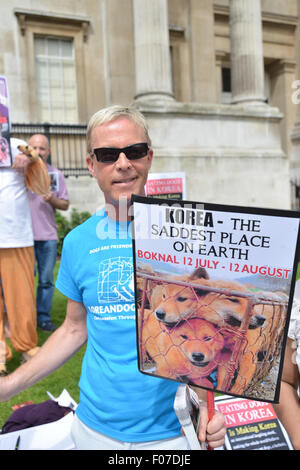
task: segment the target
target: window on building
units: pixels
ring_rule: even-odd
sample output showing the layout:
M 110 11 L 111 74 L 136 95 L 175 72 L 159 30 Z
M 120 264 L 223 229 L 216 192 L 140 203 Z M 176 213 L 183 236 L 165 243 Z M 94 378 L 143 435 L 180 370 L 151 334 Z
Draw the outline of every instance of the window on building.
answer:
M 223 67 L 222 70 L 222 88 L 223 92 L 231 92 L 231 79 L 230 68 L 227 68 Z
M 231 103 L 232 94 L 231 91 L 231 71 L 229 67 L 222 67 L 222 103 L 226 104 Z
M 76 69 L 73 38 L 59 38 L 51 36 L 34 36 L 34 43 L 35 71 L 36 82 L 39 120 L 46 122 L 54 122 L 59 123 L 63 122 L 70 123 L 78 122 L 77 90 L 76 85 Z

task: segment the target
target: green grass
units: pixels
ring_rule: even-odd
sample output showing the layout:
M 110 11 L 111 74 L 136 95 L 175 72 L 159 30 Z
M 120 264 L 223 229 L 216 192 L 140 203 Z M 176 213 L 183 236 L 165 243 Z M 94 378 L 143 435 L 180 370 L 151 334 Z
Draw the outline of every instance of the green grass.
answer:
M 55 372 L 27 390 L 15 396 L 7 402 L 0 404 L 0 429 L 13 411 L 11 406 L 30 400 L 37 404 L 45 401 L 49 398 L 46 392 L 49 391 L 52 395 L 56 397 L 61 393 L 64 388 L 68 390 L 73 399 L 78 402 L 79 398 L 79 390 L 78 383 L 80 375 L 81 364 L 85 348 L 83 348 L 78 352 L 65 364 Z M 53 323 L 58 327 L 63 321 L 65 316 L 67 299 L 59 292 L 55 289 L 51 313 Z M 14 358 L 6 365 L 9 372 L 14 371 L 20 364 L 21 353 L 13 351 Z M 51 334 L 38 329 L 38 345 L 41 346 Z M 59 263 L 57 263 L 55 270 L 55 278 L 57 274 Z M 11 348 L 11 343 L 8 339 L 7 341 Z

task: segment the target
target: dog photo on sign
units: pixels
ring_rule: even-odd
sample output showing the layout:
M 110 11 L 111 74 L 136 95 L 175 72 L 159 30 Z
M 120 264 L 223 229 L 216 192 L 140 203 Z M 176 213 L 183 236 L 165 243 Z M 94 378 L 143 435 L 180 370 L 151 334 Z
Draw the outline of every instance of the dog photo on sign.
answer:
M 271 211 L 271 222 L 265 213 L 256 215 L 257 220 L 261 219 L 261 224 L 252 225 L 257 230 L 259 226 L 264 234 L 264 246 L 259 250 L 249 250 L 247 262 L 217 259 L 206 259 L 189 253 L 192 262 L 187 263 L 187 254 L 174 253 L 174 248 L 179 246 L 179 239 L 173 240 L 156 237 L 146 240 L 137 234 L 134 238 L 134 261 L 137 319 L 137 342 L 140 372 L 149 374 L 228 394 L 273 402 L 278 400 L 280 376 L 289 317 L 291 294 L 295 271 L 295 254 L 298 236 L 298 221 L 292 217 L 288 218 L 295 230 L 287 248 L 293 252 L 285 265 L 277 264 L 273 267 L 269 264 L 259 265 L 260 254 L 269 246 L 268 250 L 278 250 L 278 235 L 273 243 L 272 231 L 276 232 L 286 221 Z M 226 220 L 237 220 L 237 216 L 226 212 L 226 206 L 222 206 L 223 216 L 223 232 Z M 263 262 L 276 255 L 270 251 Z M 162 212 L 157 219 L 164 225 Z M 216 230 L 215 242 L 221 239 Z M 158 225 L 152 221 L 156 235 Z M 156 223 L 155 210 L 152 206 L 153 218 Z M 155 208 L 164 209 L 153 204 Z

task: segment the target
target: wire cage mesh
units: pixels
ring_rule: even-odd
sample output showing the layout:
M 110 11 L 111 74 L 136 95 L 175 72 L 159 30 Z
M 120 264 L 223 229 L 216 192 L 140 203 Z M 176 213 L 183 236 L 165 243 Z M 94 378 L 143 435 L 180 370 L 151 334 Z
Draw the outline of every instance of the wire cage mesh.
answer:
M 234 283 L 229 289 L 225 282 L 216 284 L 205 281 L 194 282 L 172 278 L 156 272 L 137 271 L 138 335 L 140 369 L 146 372 L 223 392 L 257 398 L 257 391 L 272 369 L 277 367 L 281 354 L 287 313 L 288 299 L 286 294 L 279 292 L 254 291 L 250 289 L 234 290 Z M 273 400 L 276 383 L 276 373 L 268 390 L 263 391 L 267 399 Z

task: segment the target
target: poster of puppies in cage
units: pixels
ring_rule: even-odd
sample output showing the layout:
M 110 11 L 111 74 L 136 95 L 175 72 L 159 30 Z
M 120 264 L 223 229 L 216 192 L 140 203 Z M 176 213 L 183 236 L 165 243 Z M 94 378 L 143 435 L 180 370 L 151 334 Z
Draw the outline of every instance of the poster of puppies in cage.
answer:
M 278 402 L 284 353 L 297 268 L 299 232 L 299 216 L 297 212 L 283 210 L 251 208 L 180 201 L 173 202 L 161 199 L 132 196 L 133 212 L 132 222 L 137 323 L 137 339 L 139 370 L 144 373 L 231 395 L 274 403 Z

